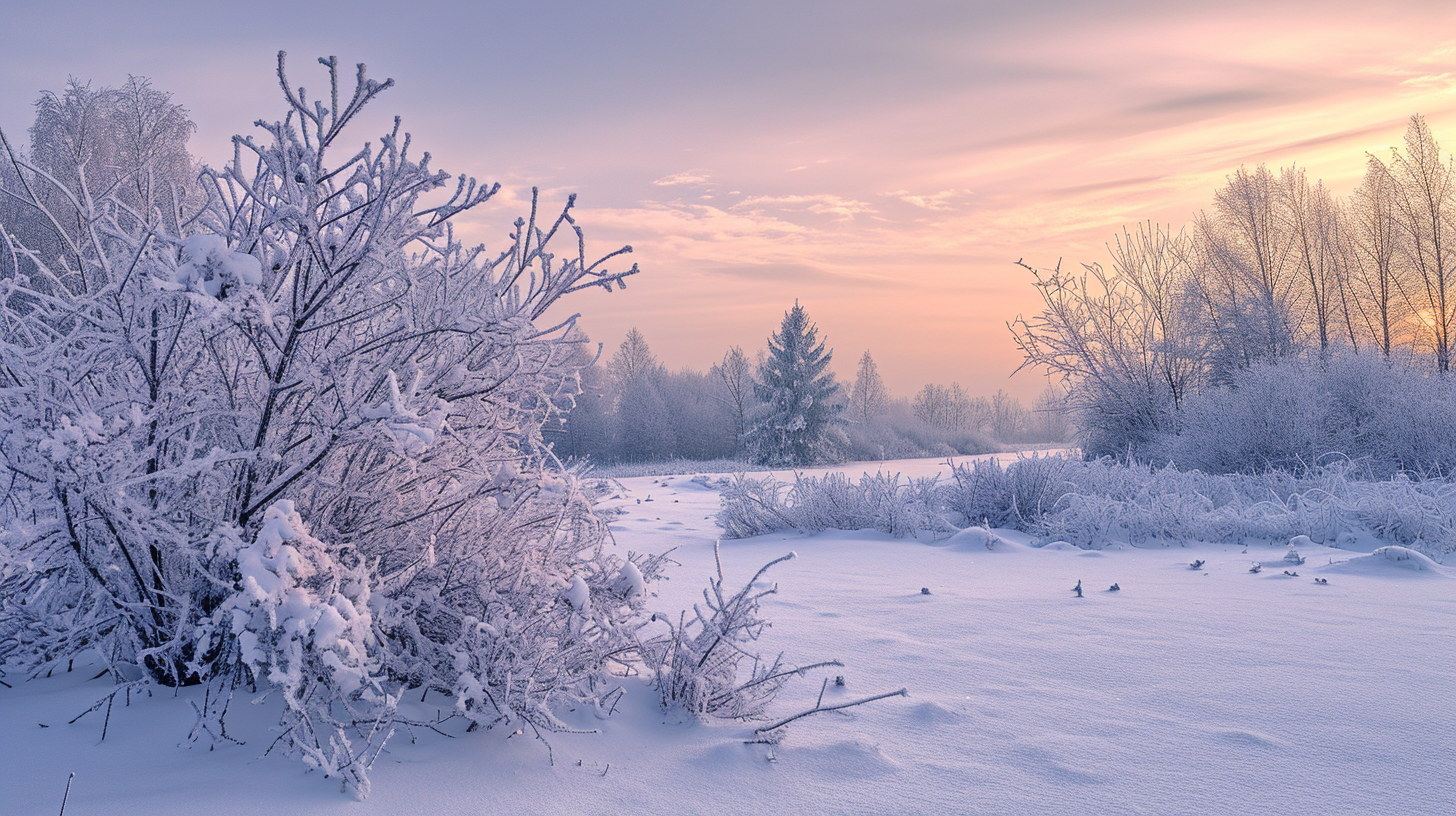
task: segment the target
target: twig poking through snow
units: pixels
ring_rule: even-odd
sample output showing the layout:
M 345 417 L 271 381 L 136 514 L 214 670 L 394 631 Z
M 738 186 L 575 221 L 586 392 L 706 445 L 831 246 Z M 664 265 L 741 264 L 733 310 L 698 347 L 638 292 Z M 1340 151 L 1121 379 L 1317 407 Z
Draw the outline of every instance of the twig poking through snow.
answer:
M 70 772 L 63 797 L 63 801 L 60 810 L 59 816 L 64 816 L 66 805 L 68 801 L 69 793 L 70 788 L 75 775 L 74 772 Z
M 773 731 L 801 718 L 818 713 L 844 709 L 895 696 L 908 697 L 908 689 L 902 689 L 836 705 L 825 706 L 818 704 L 812 709 L 788 717 L 769 725 L 755 729 L 755 733 L 764 734 Z

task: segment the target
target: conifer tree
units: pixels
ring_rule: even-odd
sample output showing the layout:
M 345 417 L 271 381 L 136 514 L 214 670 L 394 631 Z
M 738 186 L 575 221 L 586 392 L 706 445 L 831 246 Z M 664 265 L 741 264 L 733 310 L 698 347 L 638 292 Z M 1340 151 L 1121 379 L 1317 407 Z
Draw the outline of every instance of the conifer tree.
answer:
M 753 389 L 766 408 L 747 435 L 747 448 L 753 459 L 761 464 L 805 466 L 834 456 L 842 405 L 834 398 L 840 388 L 828 366 L 833 354 L 818 337 L 817 326 L 811 322 L 798 301 L 785 315 L 780 330 L 769 339 L 767 356 L 760 365 Z

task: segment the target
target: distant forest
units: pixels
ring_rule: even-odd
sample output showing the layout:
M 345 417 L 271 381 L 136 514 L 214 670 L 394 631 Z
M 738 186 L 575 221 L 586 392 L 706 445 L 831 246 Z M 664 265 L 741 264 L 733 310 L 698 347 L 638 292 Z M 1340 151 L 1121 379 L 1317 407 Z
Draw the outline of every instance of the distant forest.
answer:
M 749 434 L 768 409 L 760 395 L 767 350 L 751 355 L 738 345 L 730 348 L 706 372 L 689 368 L 670 371 L 655 357 L 643 332 L 633 328 L 610 355 L 604 352 L 595 362 L 596 344 L 582 344 L 581 393 L 563 404 L 562 416 L 545 433 L 559 457 L 600 463 L 647 462 L 675 459 L 765 461 L 750 450 Z M 860 356 L 854 380 L 844 383 L 832 379 L 835 421 L 825 432 L 818 461 L 849 461 L 976 454 L 1001 450 L 1010 445 L 1030 445 L 1066 442 L 1072 433 L 1060 393 L 1050 387 L 1029 407 L 1003 390 L 989 396 L 975 395 L 960 384 L 927 384 L 911 396 L 894 395 L 884 383 L 870 350 Z

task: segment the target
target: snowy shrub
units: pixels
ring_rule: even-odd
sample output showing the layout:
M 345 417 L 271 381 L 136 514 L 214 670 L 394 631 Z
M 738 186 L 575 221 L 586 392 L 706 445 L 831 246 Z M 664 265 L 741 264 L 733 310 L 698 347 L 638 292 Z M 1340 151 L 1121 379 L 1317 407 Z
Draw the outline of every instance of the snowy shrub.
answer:
M 936 511 L 936 478 L 911 479 L 902 483 L 899 474 L 866 474 L 857 482 L 840 473 L 830 473 L 818 478 L 799 476 L 788 493 L 787 504 L 796 529 L 805 532 L 819 532 L 830 529 L 873 529 L 898 537 L 912 537 L 923 531 L 939 534 L 955 532 Z
M 1008 526 L 1021 527 L 1034 523 L 1055 507 L 1067 489 L 1062 475 L 1069 462 L 1057 455 L 1019 459 L 1003 469 L 995 460 L 985 460 L 952 466 L 952 483 L 942 492 L 942 500 L 949 510 L 957 514 L 968 523 L 988 523 L 993 526 Z
M 831 529 L 847 530 L 872 529 L 898 537 L 913 537 L 920 534 L 945 535 L 956 531 L 938 512 L 938 489 L 935 477 L 901 481 L 900 475 L 866 474 L 857 482 L 838 472 L 819 477 L 798 476 L 791 487 L 771 477 L 757 479 L 739 474 L 722 493 L 718 523 L 728 538 L 744 538 L 789 528 L 811 534 Z
M 727 538 L 733 539 L 744 538 L 796 527 L 796 521 L 783 501 L 784 484 L 771 476 L 756 478 L 741 473 L 735 475 L 730 483 L 720 494 L 720 510 L 715 519 Z
M 209 197 L 200 212 L 165 216 L 84 186 L 60 189 L 86 220 L 55 257 L 24 253 L 34 271 L 0 270 L 0 455 L 7 481 L 0 516 L 0 658 L 32 675 L 88 650 L 165 685 L 212 684 L 209 701 L 226 701 L 230 688 L 249 683 L 284 698 L 279 746 L 364 793 L 367 767 L 389 736 L 394 699 L 406 689 L 438 690 L 474 725 L 515 722 L 538 732 L 561 727 L 553 710 L 601 701 L 611 663 L 633 647 L 644 591 L 662 562 L 611 554 L 591 496 L 541 441 L 541 426 L 576 392 L 579 337 L 573 317 L 545 329 L 537 323 L 564 295 L 597 286 L 610 290 L 636 269 L 613 272 L 587 258 L 570 200 L 557 217 L 542 219 L 535 199 L 499 254 L 459 243 L 450 220 L 491 197 L 497 189 L 437 172 L 398 127 L 361 149 L 346 131 L 354 116 L 392 83 L 369 80 L 361 64 L 352 95 L 339 84 L 337 61 L 326 60 L 332 92 L 315 102 L 288 83 L 280 53 L 278 77 L 289 108 L 259 139 L 238 136 L 230 164 L 202 175 Z M 30 186 L 8 191 L 39 213 L 46 204 L 25 191 L 62 183 L 11 156 Z M 226 702 L 204 712 L 219 734 Z M 570 248 L 561 258 L 548 249 L 557 238 Z
M 670 626 L 670 632 L 643 645 L 641 652 L 653 673 L 653 682 L 664 708 L 682 710 L 694 716 L 733 719 L 757 719 L 788 680 L 814 668 L 843 664 L 833 661 L 798 667 L 784 667 L 782 654 L 769 661 L 751 650 L 767 624 L 759 615 L 759 600 L 778 591 L 776 584 L 760 589 L 759 580 L 775 565 L 795 558 L 793 552 L 765 564 L 737 593 L 725 594 L 721 558 L 715 545 L 716 577 L 710 578 L 702 604 L 695 604 L 691 620 L 684 612 L 676 625 L 661 617 Z
M 1402 475 L 1385 482 L 1355 478 L 1345 465 L 1330 465 L 1302 476 L 1282 473 L 1214 475 L 1201 472 L 1102 462 L 1067 462 L 1063 474 L 1068 488 L 1053 510 L 1032 524 L 1016 525 L 1049 540 L 1058 539 L 1094 549 L 1111 543 L 1170 544 L 1191 541 L 1287 543 L 1292 537 L 1304 535 L 1317 542 L 1337 547 L 1349 535 L 1362 533 L 1415 548 L 1438 560 L 1456 549 L 1456 485 L 1441 479 L 1416 481 Z

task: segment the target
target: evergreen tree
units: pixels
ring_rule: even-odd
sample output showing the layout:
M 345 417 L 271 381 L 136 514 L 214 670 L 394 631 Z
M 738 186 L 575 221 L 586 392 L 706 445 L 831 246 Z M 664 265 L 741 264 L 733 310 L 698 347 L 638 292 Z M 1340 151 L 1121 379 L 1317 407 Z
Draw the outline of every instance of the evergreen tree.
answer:
M 756 462 L 773 465 L 804 466 L 833 456 L 842 406 L 834 397 L 839 389 L 832 372 L 827 370 L 832 354 L 824 342 L 817 340 L 817 326 L 811 323 L 805 311 L 797 302 L 785 315 L 780 330 L 770 338 L 768 353 L 759 367 L 754 391 L 766 408 L 747 435 L 747 449 Z

